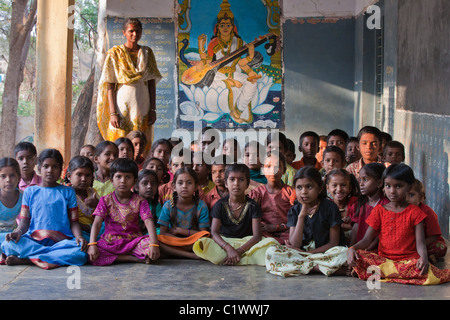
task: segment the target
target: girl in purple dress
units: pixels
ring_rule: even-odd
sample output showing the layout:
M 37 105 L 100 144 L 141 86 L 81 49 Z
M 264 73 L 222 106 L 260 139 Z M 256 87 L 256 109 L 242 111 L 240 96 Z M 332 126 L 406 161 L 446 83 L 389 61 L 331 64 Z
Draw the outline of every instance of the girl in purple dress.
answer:
M 138 176 L 138 166 L 133 160 L 126 158 L 121 158 L 114 161 L 111 165 L 110 174 L 115 191 L 101 198 L 97 207 L 93 214 L 95 218 L 92 228 L 88 252 L 90 263 L 99 266 L 109 265 L 116 261 L 119 262 L 136 262 L 149 263 L 159 258 L 160 254 L 155 226 L 148 202 L 142 197 L 131 191 L 137 180 Z M 139 218 L 141 218 L 145 225 L 149 235 L 143 235 L 139 226 Z M 105 231 L 98 242 L 96 240 L 103 222 L 105 222 Z

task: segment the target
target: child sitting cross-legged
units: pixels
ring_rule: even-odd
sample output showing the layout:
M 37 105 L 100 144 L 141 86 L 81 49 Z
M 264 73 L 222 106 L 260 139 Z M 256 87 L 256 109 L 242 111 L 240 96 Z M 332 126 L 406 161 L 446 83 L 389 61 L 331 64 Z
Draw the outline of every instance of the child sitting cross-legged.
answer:
M 156 231 L 149 205 L 145 199 L 132 191 L 138 177 L 138 166 L 134 161 L 128 158 L 119 158 L 112 163 L 110 169 L 111 178 L 115 191 L 101 198 L 99 203 L 93 214 L 95 218 L 92 228 L 88 252 L 90 263 L 97 266 L 101 266 L 110 265 L 114 262 L 136 262 L 149 263 L 159 258 L 160 254 Z M 139 222 L 140 217 L 147 228 L 148 235 L 143 235 L 140 229 Z M 98 242 L 97 240 L 103 221 L 105 222 L 105 230 Z
M 347 269 L 345 265 L 347 256 L 346 240 L 341 226 L 342 222 L 341 215 L 336 204 L 327 199 L 322 178 L 318 170 L 312 167 L 303 167 L 297 173 L 294 179 L 297 201 L 288 213 L 289 240 L 286 241 L 286 245 L 279 245 L 269 248 L 266 253 L 266 270 L 273 274 L 283 276 L 296 276 L 313 272 L 320 272 L 327 275 L 346 273 Z
M 262 213 L 258 204 L 252 199 L 245 195 L 245 191 L 249 184 L 250 176 L 250 172 L 248 168 L 245 164 L 232 164 L 226 167 L 225 176 L 225 184 L 228 190 L 229 194 L 218 201 L 213 208 L 211 214 L 212 218 L 211 235 L 212 238 L 202 238 L 195 243 L 193 249 L 196 255 L 215 264 L 230 265 L 265 265 L 265 253 L 268 247 L 277 243 L 275 239 L 262 237 L 261 228 L 261 221 Z

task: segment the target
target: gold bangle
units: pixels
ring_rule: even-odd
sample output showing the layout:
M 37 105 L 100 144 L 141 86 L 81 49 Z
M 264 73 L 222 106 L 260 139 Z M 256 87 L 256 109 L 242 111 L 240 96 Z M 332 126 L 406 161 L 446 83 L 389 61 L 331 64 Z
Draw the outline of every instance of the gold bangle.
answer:
M 159 245 L 157 244 L 149 244 L 149 247 L 159 247 Z
M 110 116 L 119 116 L 119 113 L 113 112 L 115 113 L 110 113 Z
M 88 246 L 95 245 L 97 245 L 97 242 L 91 242 L 93 243 L 88 243 Z

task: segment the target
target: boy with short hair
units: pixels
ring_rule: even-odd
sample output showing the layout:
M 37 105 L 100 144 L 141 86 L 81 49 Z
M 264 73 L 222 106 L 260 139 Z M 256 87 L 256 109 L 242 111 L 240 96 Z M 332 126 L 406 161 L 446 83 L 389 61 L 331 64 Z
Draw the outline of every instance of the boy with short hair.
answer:
M 340 129 L 333 129 L 327 136 L 327 146 L 336 146 L 340 148 L 344 153 L 345 151 L 347 142 L 349 138 L 348 134 L 344 131 Z
M 356 161 L 347 166 L 346 170 L 351 173 L 359 180 L 359 172 L 363 166 L 369 163 L 383 163 L 382 158 L 378 155 L 381 148 L 382 136 L 381 132 L 378 128 L 371 126 L 365 126 L 359 131 L 358 136 L 358 147 L 360 151 L 361 155 L 361 159 L 358 161 Z
M 21 178 L 18 187 L 23 192 L 28 186 L 41 185 L 42 179 L 35 171 L 35 167 L 37 163 L 37 152 L 36 148 L 33 143 L 27 142 L 21 142 L 16 145 L 14 152 L 14 158 L 18 161 L 20 168 L 21 174 Z
M 322 168 L 320 172 L 322 176 L 323 177 L 331 171 L 335 169 L 341 169 L 345 167 L 345 155 L 341 148 L 337 146 L 333 145 L 331 146 L 326 146 L 328 147 L 324 150 L 322 164 L 321 162 Z
M 212 180 L 215 185 L 213 189 L 206 194 L 202 195 L 201 199 L 206 203 L 210 212 L 216 203 L 218 201 L 222 198 L 228 195 L 228 190 L 225 184 L 225 172 L 227 165 L 234 163 L 233 159 L 225 155 L 217 157 L 211 165 L 211 172 Z
M 393 140 L 387 143 L 384 149 L 383 160 L 391 164 L 398 164 L 404 162 L 405 158 L 405 148 L 403 144 L 401 142 Z
M 355 137 L 350 137 L 347 143 L 345 155 L 346 155 L 346 161 L 347 165 L 359 160 L 361 158 L 361 154 L 359 150 L 358 143 L 358 139 Z
M 319 144 L 320 138 L 318 134 L 312 131 L 306 131 L 300 136 L 299 141 L 299 150 L 303 155 L 301 160 L 293 163 L 293 167 L 296 171 L 305 166 L 310 166 L 314 167 L 319 170 L 322 168 L 320 162 L 316 159 L 316 155 L 319 149 Z

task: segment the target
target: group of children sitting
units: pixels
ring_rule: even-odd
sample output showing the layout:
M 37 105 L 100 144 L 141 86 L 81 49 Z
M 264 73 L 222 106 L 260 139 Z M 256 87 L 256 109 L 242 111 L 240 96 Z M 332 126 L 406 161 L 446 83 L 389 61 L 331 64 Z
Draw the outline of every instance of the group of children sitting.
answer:
M 47 149 L 38 154 L 33 144 L 24 141 L 16 146 L 13 158 L 0 158 L 0 219 L 1 265 L 34 264 L 45 269 L 66 265 L 82 265 L 86 263 L 103 266 L 122 261 L 150 263 L 164 257 L 178 257 L 207 260 L 220 265 L 262 265 L 271 273 L 283 276 L 306 274 L 314 271 L 326 274 L 353 274 L 362 279 L 368 279 L 367 265 L 378 265 L 387 281 L 422 284 L 444 283 L 450 280 L 450 270 L 440 270 L 432 264 L 446 255 L 447 248 L 440 229 L 436 213 L 424 203 L 425 195 L 422 183 L 415 178 L 412 169 L 403 162 L 405 158 L 404 146 L 376 128 L 368 126 L 361 129 L 357 137 L 351 139 L 343 130 L 333 130 L 324 138 L 309 130 L 300 136 L 298 149 L 303 157 L 295 162 L 295 144 L 279 132 L 269 134 L 265 142 L 250 141 L 243 147 L 243 155 L 236 139 L 225 140 L 220 151 L 210 149 L 214 141 L 205 127 L 198 142 L 185 147 L 181 141 L 161 139 L 154 142 L 145 158 L 146 140 L 142 133 L 136 130 L 114 142 L 104 141 L 95 146 L 85 145 L 65 168 L 62 155 L 55 149 Z M 398 263 L 406 264 L 411 268 L 406 279 Z M 213 154 L 213 161 L 205 161 L 205 154 Z

